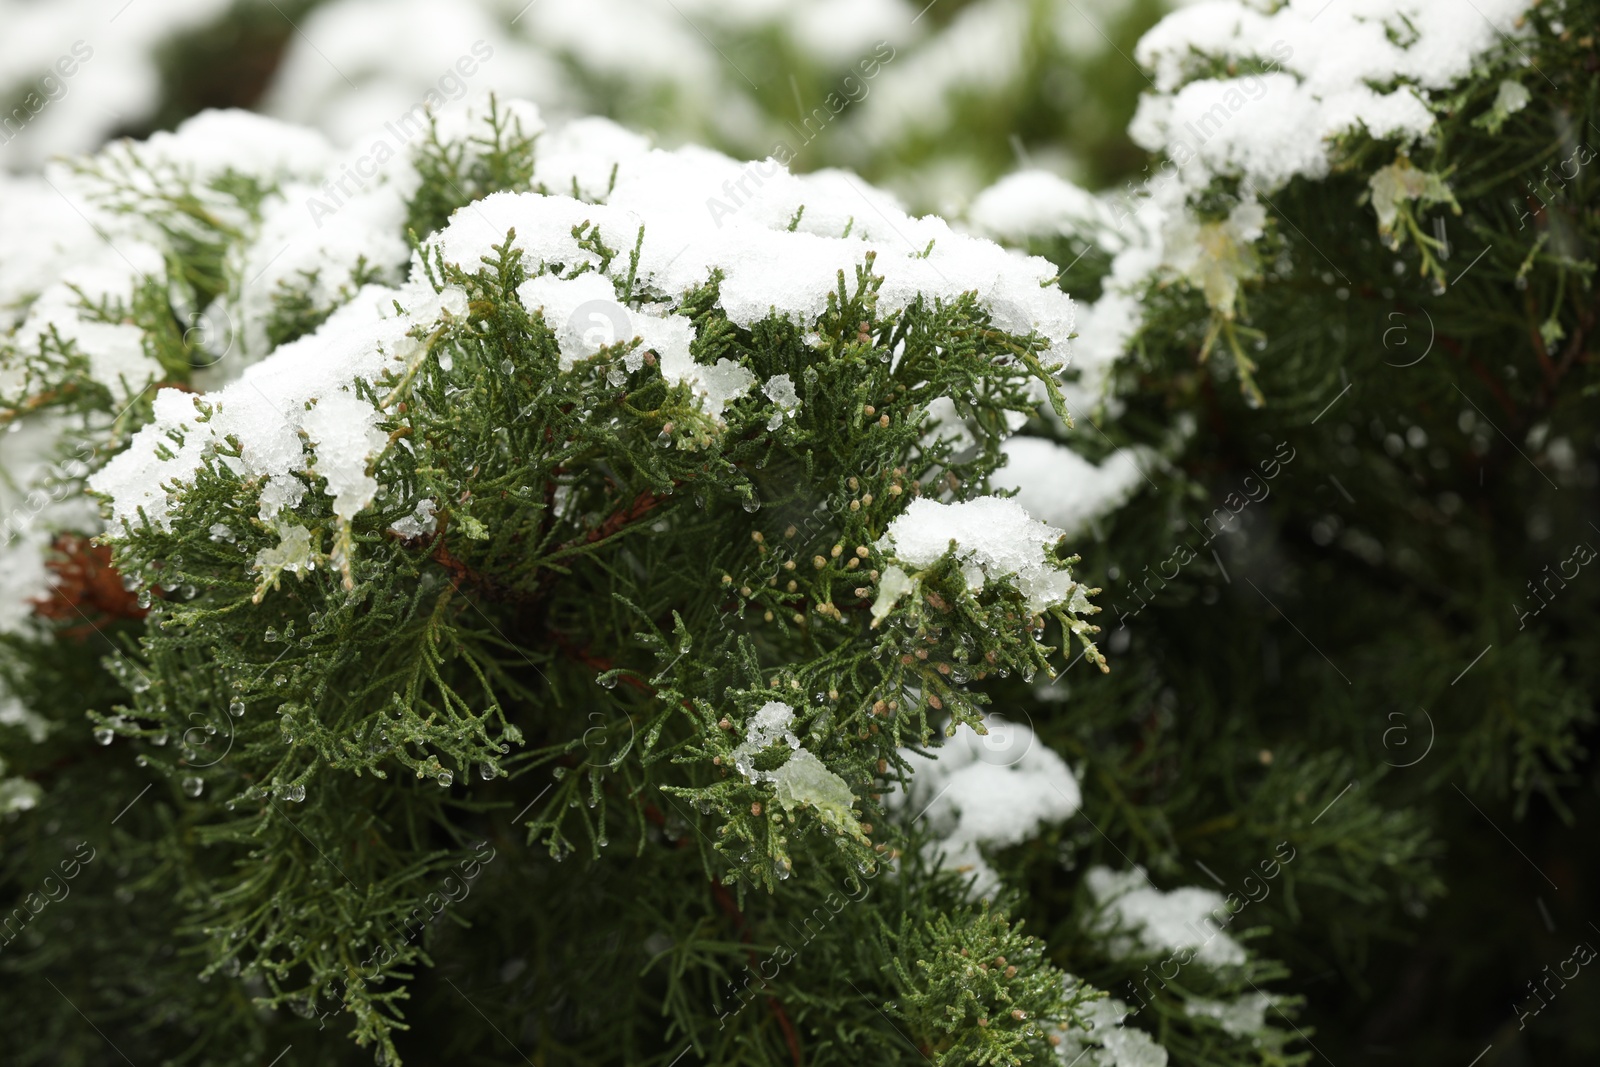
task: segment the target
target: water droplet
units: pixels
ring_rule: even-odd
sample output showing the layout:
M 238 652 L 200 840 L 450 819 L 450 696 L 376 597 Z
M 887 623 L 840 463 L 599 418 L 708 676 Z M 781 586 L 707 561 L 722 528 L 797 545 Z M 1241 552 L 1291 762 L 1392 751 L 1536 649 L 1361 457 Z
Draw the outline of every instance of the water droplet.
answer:
M 485 780 L 491 780 L 496 777 L 498 773 L 498 769 L 493 763 L 485 761 L 479 764 L 478 769 L 481 778 Z
M 552 776 L 558 780 L 563 779 L 567 773 L 567 768 L 563 767 L 557 767 L 552 770 Z
M 615 672 L 611 672 L 597 676 L 597 681 L 603 688 L 610 689 L 614 689 L 618 682 L 618 676 Z
M 502 361 L 500 364 L 500 368 L 503 373 L 509 376 L 513 373 L 515 368 L 513 362 L 508 359 Z
M 285 795 L 288 800 L 292 802 L 299 803 L 304 801 L 306 794 L 306 790 L 303 784 L 296 783 L 287 789 Z
M 93 730 L 93 736 L 96 742 L 103 746 L 108 745 L 112 742 L 114 735 L 114 731 L 108 727 L 103 726 L 97 727 Z
M 242 717 L 245 711 L 245 705 L 242 700 L 236 698 L 229 703 L 229 714 L 236 718 Z
M 188 796 L 192 798 L 200 796 L 204 788 L 204 780 L 196 776 L 188 776 L 183 779 L 181 785 L 183 792 Z
M 754 513 L 758 511 L 761 505 L 759 500 L 752 494 L 741 500 L 741 506 L 746 513 Z
M 436 774 L 435 779 L 438 784 L 443 787 L 449 787 L 453 782 L 453 773 L 448 770 L 441 770 Z

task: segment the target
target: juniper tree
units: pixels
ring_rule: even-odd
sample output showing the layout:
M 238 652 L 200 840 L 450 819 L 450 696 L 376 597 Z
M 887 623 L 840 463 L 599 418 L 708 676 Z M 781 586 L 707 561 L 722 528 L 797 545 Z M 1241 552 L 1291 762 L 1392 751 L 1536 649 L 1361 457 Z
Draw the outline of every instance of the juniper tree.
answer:
M 69 822 L 91 849 L 78 891 L 96 906 L 55 939 L 27 896 L 8 967 L 33 1026 L 24 1062 L 99 1055 L 67 1020 L 91 1010 L 132 1054 L 225 1063 L 308 1041 L 322 1058 L 432 1056 L 507 1041 L 564 1060 L 666 1061 L 688 1047 L 713 1060 L 925 1055 L 952 1062 L 1018 1062 L 1046 1054 L 1094 992 L 1058 970 L 1002 912 L 972 906 L 967 878 L 922 860 L 918 827 L 883 807 L 918 752 L 981 720 L 986 679 L 1052 670 L 1069 642 L 1097 663 L 1091 602 L 1062 535 L 986 489 L 1003 435 L 1054 389 L 1072 314 L 1050 267 L 895 209 L 848 178 L 799 180 L 765 166 L 767 198 L 720 231 L 703 203 L 741 165 L 701 153 L 648 152 L 591 124 L 540 150 L 536 111 L 491 103 L 453 140 L 436 131 L 405 172 L 339 209 L 368 223 L 385 203 L 396 225 L 460 207 L 438 233 L 412 237 L 410 266 L 319 245 L 324 274 L 251 293 L 251 250 L 314 183 L 316 151 L 299 132 L 217 115 L 146 146 L 122 145 L 76 167 L 87 204 L 152 250 L 124 299 L 63 281 L 30 303 L 9 355 L 19 372 L 9 417 L 85 450 L 40 477 L 60 496 L 85 478 L 110 511 L 101 549 L 62 531 L 48 560 L 57 577 L 29 626 L 9 638 L 8 685 L 45 738 L 9 760 L 29 780 L 11 880 L 58 884 L 52 845 Z M 272 352 L 220 390 L 134 387 L 216 374 L 223 335 L 243 353 Z M 946 396 L 981 429 L 975 449 L 925 437 L 928 405 Z M 463 1032 L 443 995 L 464 999 L 489 1021 L 482 1035 Z M 60 972 L 72 941 L 108 962 L 102 972 Z M 219 136 L 254 146 L 252 172 L 213 147 Z M 231 333 L 177 330 L 187 314 L 231 321 Z M 153 929 L 172 951 L 146 963 Z M 300 228 L 314 241 L 322 213 L 307 210 Z M 592 908 L 621 891 L 629 907 Z
M 24 181 L 12 192 L 52 237 L 8 291 L 7 404 L 21 444 L 8 538 L 6 857 L 17 934 L 0 955 L 25 1062 L 99 1062 L 107 1036 L 138 1062 L 484 1058 L 556 1061 L 1283 1063 L 1366 1055 L 1415 1023 L 1400 987 L 1422 988 L 1445 1020 L 1419 1057 L 1576 1053 L 1588 1041 L 1574 995 L 1549 1014 L 1522 989 L 1583 917 L 1555 853 L 1591 805 L 1581 579 L 1543 567 L 1587 519 L 1593 444 L 1584 434 L 1594 217 L 1580 129 L 1593 126 L 1593 5 L 1554 7 L 1199 7 L 1164 22 L 1134 53 L 1153 81 L 1131 132 L 1153 155 L 1144 187 L 1098 198 L 1038 172 L 1007 178 L 968 211 L 969 227 L 1054 261 L 1010 259 L 838 173 L 803 178 L 690 150 L 667 154 L 602 121 L 545 127 L 523 104 L 448 115 L 371 183 L 313 135 L 217 115 L 55 174 L 75 205 Z M 1546 870 L 1561 881 L 1537 931 L 1504 917 L 1544 891 Z M 1524 868 L 1484 820 L 1533 855 Z M 711 206 L 743 181 L 734 215 Z
M 1061 264 L 1063 287 L 1080 299 L 1076 429 L 1037 425 L 1048 441 L 1007 443 L 1021 500 L 1050 522 L 1048 472 L 1099 461 L 1103 491 L 1132 497 L 1080 549 L 1102 592 L 1102 644 L 1122 670 L 1035 689 L 1031 716 L 1048 743 L 1081 765 L 1089 827 L 1059 840 L 1074 864 L 1145 865 L 1157 884 L 1213 883 L 1249 902 L 1236 922 L 1266 932 L 1257 949 L 1289 965 L 1310 998 L 1300 1030 L 1336 1063 L 1397 1047 L 1426 1062 L 1480 1056 L 1581 1062 L 1597 1040 L 1573 997 L 1542 1007 L 1525 982 L 1586 938 L 1584 826 L 1592 826 L 1594 679 L 1581 650 L 1592 603 L 1576 576 L 1592 542 L 1593 430 L 1595 10 L 1592 4 L 1204 7 L 1170 16 L 1134 53 L 1154 79 L 1132 131 L 1153 155 L 1135 194 L 1090 195 L 1039 174 L 1010 177 L 973 205 L 975 226 Z M 1130 1026 L 1185 1017 L 1188 977 L 1146 985 L 1146 963 L 1170 956 L 1170 946 L 1128 945 L 1082 973 L 1131 1002 Z M 1027 888 L 1025 914 L 1067 916 L 1083 889 L 1060 881 L 1055 835 L 1046 835 L 1000 875 Z M 1258 868 L 1286 838 L 1297 852 L 1271 891 Z M 1061 946 L 1082 923 L 1064 917 L 1047 940 Z

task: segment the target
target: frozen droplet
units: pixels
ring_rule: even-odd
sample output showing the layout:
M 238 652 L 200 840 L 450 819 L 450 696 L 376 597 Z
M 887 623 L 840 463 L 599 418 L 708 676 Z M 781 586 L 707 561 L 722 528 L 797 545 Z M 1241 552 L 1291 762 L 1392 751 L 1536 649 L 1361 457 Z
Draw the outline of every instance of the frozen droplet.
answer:
M 438 353 L 438 364 L 441 369 L 447 372 L 453 369 L 453 355 L 446 349 L 441 349 Z
M 515 368 L 513 362 L 507 358 L 500 363 L 500 368 L 503 373 L 509 376 L 513 373 Z
M 204 788 L 204 780 L 196 776 L 188 776 L 183 779 L 181 785 L 184 794 L 192 798 L 200 796 Z
M 552 775 L 555 779 L 559 780 L 565 777 L 567 773 L 567 768 L 563 767 L 555 767 L 552 771 Z

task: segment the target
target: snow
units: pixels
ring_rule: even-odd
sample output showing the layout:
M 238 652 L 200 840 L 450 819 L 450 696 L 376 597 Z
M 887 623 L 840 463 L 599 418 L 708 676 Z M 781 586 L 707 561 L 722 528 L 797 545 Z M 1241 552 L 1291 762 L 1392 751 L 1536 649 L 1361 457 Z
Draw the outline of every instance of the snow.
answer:
M 1192 949 L 1194 959 L 1212 968 L 1242 964 L 1246 958 L 1245 950 L 1221 929 L 1232 917 L 1222 895 L 1202 887 L 1184 887 L 1164 892 L 1151 885 L 1143 868 L 1136 866 L 1123 873 L 1099 866 L 1089 869 L 1085 880 L 1101 911 L 1094 928 L 1105 932 L 1119 927 L 1127 932 L 1111 941 L 1111 951 L 1123 959 Z
M 502 97 L 528 98 L 556 107 L 570 100 L 561 66 L 552 55 L 513 36 L 488 4 L 443 0 L 341 0 L 321 5 L 301 20 L 261 104 L 268 113 L 296 123 L 314 124 L 339 144 L 355 144 L 392 127 L 407 141 L 414 126 L 406 121 L 431 105 L 442 113 L 458 108 L 465 97 L 493 91 Z M 576 7 L 565 4 L 536 4 L 527 17 L 536 17 L 539 8 Z
M 786 137 L 792 104 L 774 108 L 747 56 L 752 39 L 778 39 L 800 69 L 833 81 L 854 68 L 883 40 L 910 41 L 922 36 L 915 6 L 907 0 L 679 0 L 603 0 L 530 4 L 521 0 L 332 0 L 302 19 L 263 103 L 269 113 L 317 126 L 343 143 L 426 102 L 452 107 L 462 90 L 533 99 L 548 113 L 566 118 L 589 112 L 612 112 L 654 129 L 671 142 L 712 139 L 750 152 L 769 151 L 778 137 Z
M 1084 1015 L 1094 1029 L 1086 1032 L 1074 1028 L 1064 1032 L 1056 1051 L 1062 1062 L 1071 1066 L 1080 1063 L 1087 1067 L 1166 1067 L 1169 1053 L 1147 1033 L 1125 1023 L 1130 1014 L 1126 1003 L 1116 998 L 1106 998 L 1089 1005 Z
M 859 835 L 860 827 L 852 808 L 855 798 L 847 783 L 823 764 L 814 754 L 805 749 L 792 731 L 795 715 L 792 706 L 778 701 L 769 701 L 748 722 L 744 739 L 730 756 L 735 767 L 751 784 L 772 783 L 776 800 L 786 813 L 801 807 L 811 807 L 825 824 L 838 832 Z M 770 771 L 757 768 L 755 758 L 777 743 L 786 745 L 791 752 L 781 765 Z
M 915 583 L 900 566 L 891 564 L 883 572 L 879 584 L 879 590 L 871 609 L 872 624 L 875 628 L 902 598 L 915 587 Z
M 1070 409 L 1086 409 L 1108 400 L 1104 395 L 1110 369 L 1126 352 L 1143 321 L 1142 298 L 1163 261 L 1161 230 L 1168 208 L 1143 191 L 1132 203 L 1121 203 L 1122 194 L 1092 194 L 1051 173 L 1028 169 L 1003 178 L 977 196 L 967 212 L 966 224 L 975 232 L 1011 246 L 1024 247 L 1037 240 L 1065 237 L 1082 258 L 1102 256 L 1111 259 L 1110 273 L 1103 279 L 1101 296 L 1089 306 L 1078 305 L 1071 365 L 1078 373 L 1077 381 L 1062 384 Z M 1168 188 L 1166 200 L 1177 190 Z
M 265 185 L 314 172 L 329 163 L 334 151 L 327 140 L 315 131 L 237 108 L 203 111 L 182 121 L 174 131 L 157 131 L 141 142 L 117 142 L 102 153 L 109 159 L 136 157 L 149 168 L 136 168 L 127 176 L 146 183 L 149 191 L 172 192 L 161 172 L 164 168 L 189 178 L 200 186 L 229 171 L 252 176 Z
M 1508 115 L 1523 110 L 1531 100 L 1531 94 L 1521 83 L 1509 80 L 1502 80 L 1497 87 L 1497 94 L 1493 107 L 1497 111 Z
M 617 301 L 615 287 L 606 276 L 590 271 L 570 279 L 548 274 L 531 278 L 519 287 L 518 296 L 526 309 L 540 311 L 548 327 L 556 333 L 560 349 L 560 367 L 569 371 L 577 361 L 591 357 L 604 347 L 629 341 L 635 335 L 630 314 Z M 629 371 L 636 370 L 644 353 L 630 354 Z
M 800 402 L 790 375 L 781 374 L 768 379 L 762 386 L 763 393 L 778 409 L 767 422 L 768 430 L 776 430 L 786 417 L 791 416 L 800 408 Z
M 1206 223 L 1190 217 L 1177 217 L 1168 228 L 1165 264 L 1203 293 L 1212 308 L 1227 317 L 1232 318 L 1240 282 L 1258 276 L 1253 244 L 1263 234 L 1266 218 L 1265 208 L 1252 196 L 1236 203 L 1225 220 Z
M 336 515 L 348 522 L 372 500 L 379 486 L 376 480 L 366 473 L 367 463 L 385 443 L 386 435 L 376 427 L 378 413 L 371 404 L 347 391 L 336 390 L 320 396 L 317 402 L 301 419 L 301 426 L 315 448 L 317 459 L 313 470 L 326 480 L 326 492 L 335 498 L 333 508 Z
M 998 876 L 984 859 L 983 850 L 1020 844 L 1036 835 L 1044 826 L 1070 818 L 1082 805 L 1078 783 L 1060 756 L 1039 740 L 1029 726 L 991 715 L 984 721 L 989 734 L 981 736 L 965 724 L 933 754 L 925 756 L 906 748 L 899 753 L 912 767 L 908 790 L 891 794 L 885 800 L 891 809 L 925 819 L 933 839 L 925 848 L 930 860 L 941 858 L 943 866 L 975 874 L 974 896 L 991 898 L 1000 886 Z
M 117 129 L 139 127 L 153 118 L 162 100 L 162 80 L 158 62 L 163 49 L 184 33 L 221 22 L 235 0 L 141 0 L 118 11 L 99 0 L 0 0 L 0 83 L 6 84 L 9 104 L 27 108 L 29 117 L 19 130 L 14 121 L 0 149 L 0 170 L 37 171 L 52 157 L 94 150 Z
M 694 326 L 674 309 L 684 294 L 722 271 L 722 306 L 737 325 L 750 326 L 774 313 L 810 327 L 843 273 L 851 280 L 870 252 L 883 278 L 879 314 L 898 312 L 918 299 L 950 299 L 975 290 L 1004 329 L 1043 334 L 1049 364 L 1063 361 L 1073 321 L 1072 301 L 1055 287 L 1040 288 L 1055 270 L 1046 260 L 1018 257 L 984 239 L 954 232 L 941 219 L 906 217 L 891 198 L 838 171 L 798 179 L 773 160 L 747 165 L 698 147 L 665 152 L 591 121 L 575 133 L 551 130 L 561 168 L 572 175 L 617 170 L 616 186 L 602 205 L 558 195 L 495 193 L 459 212 L 428 244 L 448 261 L 475 270 L 511 230 L 529 276 L 518 296 L 556 331 L 564 370 L 610 343 L 640 339 L 625 365 L 637 370 L 646 350 L 656 351 L 664 378 L 689 384 L 713 418 L 756 383 L 750 371 L 725 358 L 708 367 L 693 359 Z M 312 335 L 293 341 L 203 398 L 216 417 L 199 423 L 196 397 L 164 391 L 156 400 L 156 419 L 92 483 L 112 500 L 114 522 L 134 522 L 141 510 L 162 529 L 208 451 L 231 433 L 242 443 L 239 474 L 262 479 L 261 518 L 298 505 L 305 487 L 294 472 L 310 468 L 326 477 L 337 515 L 347 519 L 371 502 L 379 487 L 364 471 L 381 442 L 374 409 L 349 390 L 415 355 L 417 342 L 406 334 L 466 315 L 465 294 L 451 291 L 435 298 L 414 255 L 410 281 L 396 287 L 370 286 L 347 300 Z M 379 266 L 394 266 L 401 176 L 377 182 L 330 217 L 295 214 L 293 198 L 318 184 L 319 166 L 346 166 L 275 123 L 228 114 L 197 119 L 151 147 L 125 150 L 208 173 L 227 161 L 193 142 L 212 130 L 224 146 L 260 134 L 247 160 L 285 182 L 282 204 L 273 207 L 232 273 L 244 280 L 232 296 L 243 349 L 265 347 L 263 318 L 273 305 L 264 285 L 321 264 L 317 300 L 345 300 L 355 257 L 370 250 Z M 573 228 L 589 225 L 611 249 L 641 248 L 634 294 L 618 296 L 630 259 L 620 254 L 602 274 L 599 257 L 578 245 Z M 98 340 L 103 375 L 129 377 L 128 389 L 145 385 L 127 341 L 109 334 Z M 1041 608 L 1067 594 L 1070 578 L 1027 564 L 1022 579 Z M 792 415 L 800 403 L 793 381 L 780 374 L 761 385 L 783 415 Z M 720 226 L 704 208 L 708 198 L 737 197 L 740 209 Z M 543 121 L 528 105 L 506 105 L 532 129 Z M 576 158 L 589 145 L 600 154 L 597 167 L 582 166 Z M 1036 544 L 1013 564 L 1042 563 L 1042 547 Z M 162 441 L 175 455 L 163 461 L 154 454 Z M 1044 539 L 1044 526 L 1015 528 Z M 803 225 L 788 229 L 804 204 Z
M 1149 281 L 1177 277 L 1205 294 L 1209 307 L 1227 319 L 1233 317 L 1240 284 L 1257 276 L 1254 246 L 1265 231 L 1266 210 L 1258 201 L 1296 178 L 1321 180 L 1340 162 L 1344 139 L 1355 134 L 1396 144 L 1400 168 L 1409 168 L 1405 153 L 1432 140 L 1437 128 L 1434 98 L 1452 91 L 1491 50 L 1514 47 L 1529 0 L 1493 0 L 1464 9 L 1454 0 L 1290 0 L 1269 10 L 1246 0 L 1203 0 L 1170 13 L 1138 42 L 1133 57 L 1153 74 L 1154 92 L 1143 95 L 1128 132 L 1134 141 L 1162 159 L 1158 170 L 1133 197 L 1139 213 L 1161 231 L 1143 252 L 1114 265 L 1115 290 L 1130 296 Z M 1397 200 L 1427 194 L 1431 203 L 1448 202 L 1448 190 L 1438 176 L 1390 173 L 1373 191 L 1382 235 L 1388 241 Z M 1126 340 L 1120 311 L 1101 339 L 1089 340 L 1092 311 L 1082 350 L 1097 361 L 1107 355 L 1104 345 Z M 1509 81 L 1490 113 L 1491 125 L 1526 103 L 1527 89 Z M 1195 212 L 1220 187 L 1238 200 L 1226 220 Z M 1223 78 L 1210 75 L 1220 68 L 1241 73 Z
M 1144 448 L 1118 448 L 1098 466 L 1064 445 L 1042 437 L 1011 437 L 1001 445 L 1008 462 L 991 476 L 991 484 L 997 489 L 1016 489 L 1015 500 L 1030 514 L 1076 538 L 1096 520 L 1120 508 L 1144 483 L 1143 469 L 1154 459 L 1152 451 Z
M 1024 245 L 1033 238 L 1051 235 L 1097 237 L 1115 232 L 1115 225 L 1110 205 L 1103 199 L 1053 174 L 1037 170 L 1022 170 L 1004 177 L 975 197 L 966 215 L 974 230 L 1011 245 Z
M 1030 612 L 1037 613 L 1064 603 L 1079 612 L 1087 607 L 1069 572 L 1046 560 L 1045 548 L 1062 538 L 1063 532 L 1034 519 L 1013 499 L 986 496 L 971 501 L 946 504 L 926 498 L 915 499 L 892 523 L 878 546 L 912 568 L 926 569 L 945 555 L 954 540 L 956 555 L 970 590 L 977 593 L 991 581 L 1014 580 Z
M 597 256 L 578 247 L 571 228 L 593 222 L 610 248 L 632 249 L 643 229 L 639 280 L 675 298 L 706 281 L 714 269 L 722 271 L 721 305 L 732 321 L 746 328 L 773 314 L 807 326 L 824 311 L 842 270 L 849 285 L 869 253 L 875 255 L 874 270 L 884 278 L 878 301 L 880 314 L 897 314 L 919 298 L 950 301 L 967 292 L 977 292 L 1000 328 L 1023 335 L 1037 330 L 1049 344 L 1042 361 L 1059 367 L 1065 360 L 1073 322 L 1072 300 L 1058 289 L 1040 288 L 1056 271 L 1045 259 L 1016 257 L 988 241 L 957 233 L 937 217 L 910 218 L 878 198 L 866 197 L 858 180 L 819 176 L 796 178 L 772 160 L 747 168 L 765 174 L 754 195 L 718 226 L 703 205 L 726 198 L 728 186 L 751 175 L 734 160 L 701 149 L 653 150 L 619 160 L 618 184 L 604 205 L 586 204 L 568 197 L 494 193 L 454 219 L 437 238 L 447 260 L 474 266 L 515 228 L 517 245 L 529 263 L 598 264 Z M 806 212 L 796 233 L 787 227 L 803 205 Z M 628 263 L 619 257 L 612 271 L 626 272 Z M 851 237 L 838 236 L 853 222 Z
M 1296 175 L 1319 179 L 1329 171 L 1331 142 L 1342 134 L 1363 129 L 1375 138 L 1398 140 L 1404 148 L 1430 135 L 1435 125 L 1427 94 L 1447 90 L 1470 74 L 1479 56 L 1522 32 L 1516 24 L 1529 0 L 1487 0 L 1466 11 L 1454 0 L 1354 0 L 1325 5 L 1324 0 L 1290 0 L 1267 13 L 1241 0 L 1204 0 L 1170 14 L 1140 40 L 1133 57 L 1154 75 L 1156 93 L 1145 96 L 1129 132 L 1144 148 L 1173 157 L 1188 187 L 1199 192 L 1216 175 L 1243 178 L 1270 193 Z M 1195 77 L 1216 62 L 1264 65 L 1266 73 L 1218 79 Z
M 437 297 L 426 286 L 397 290 L 370 285 L 312 334 L 279 348 L 271 358 L 247 368 L 238 380 L 203 397 L 168 389 L 156 394 L 153 420 L 136 434 L 129 446 L 89 480 L 91 488 L 111 499 L 114 524 L 137 522 L 140 509 L 157 528 L 170 528 L 177 499 L 165 486 L 190 481 L 205 457 L 231 434 L 241 442 L 242 458 L 226 460 L 243 476 L 266 479 L 259 512 L 265 520 L 298 503 L 304 484 L 292 474 L 312 460 L 318 471 L 330 476 L 329 488 L 339 514 L 352 513 L 369 500 L 372 487 L 357 470 L 364 466 L 376 441 L 371 405 L 342 391 L 357 379 L 374 380 L 385 368 L 400 369 L 419 346 L 407 331 L 461 316 L 466 310 L 466 294 L 450 290 Z M 196 419 L 202 402 L 215 410 L 206 422 Z M 347 427 L 333 426 L 333 414 L 358 421 Z M 173 457 L 163 460 L 154 450 L 164 441 Z M 308 458 L 301 435 L 319 444 Z M 168 435 L 175 430 L 184 433 L 184 443 L 177 447 Z M 395 301 L 410 309 L 400 314 L 392 309 Z M 325 401 L 329 414 L 317 414 Z
M 793 750 L 800 749 L 800 742 L 791 729 L 794 719 L 794 709 L 786 703 L 771 700 L 758 710 L 747 725 L 744 741 L 734 749 L 731 759 L 737 770 L 753 784 L 771 780 L 771 773 L 757 768 L 754 762 L 756 756 L 781 739 Z
M 12 177 L 0 172 L 0 234 L 5 234 L 5 254 L 0 256 L 0 328 L 11 326 L 13 317 L 71 265 L 109 251 L 87 218 L 90 206 L 51 186 L 43 177 Z
M 1214 1019 L 1226 1033 L 1238 1037 L 1244 1037 L 1259 1033 L 1266 1028 L 1266 1010 L 1274 1004 L 1269 995 L 1259 992 L 1242 995 L 1234 1001 L 1211 1000 L 1199 998 L 1191 998 L 1185 1002 L 1185 1012 L 1191 1017 L 1200 1017 Z

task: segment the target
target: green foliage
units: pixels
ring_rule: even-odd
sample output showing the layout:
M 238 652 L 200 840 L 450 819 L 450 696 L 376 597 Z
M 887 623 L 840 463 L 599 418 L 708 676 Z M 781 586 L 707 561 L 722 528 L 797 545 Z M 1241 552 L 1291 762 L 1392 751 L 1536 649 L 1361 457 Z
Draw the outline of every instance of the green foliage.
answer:
M 1051 1047 L 1061 1039 L 1051 1031 L 1082 1023 L 1074 1011 L 1093 995 L 1087 989 L 1054 971 L 1043 958 L 1043 945 L 986 904 L 917 924 L 903 919 L 899 930 L 885 936 L 894 946 L 895 989 L 899 999 L 885 1007 L 906 1022 L 911 1034 L 935 1064 L 1020 1064 L 1051 1056 Z
M 1202 296 L 1182 285 L 1151 286 L 1134 356 L 1116 369 L 1119 415 L 1071 441 L 1091 456 L 1142 441 L 1170 456 L 1174 420 L 1192 419 L 1171 467 L 1146 465 L 1147 490 L 1079 550 L 1103 591 L 1103 646 L 1122 669 L 1106 680 L 1068 676 L 1029 711 L 1049 744 L 1083 764 L 1089 828 L 1015 850 L 1010 880 L 1029 887 L 1022 910 L 1055 947 L 1068 944 L 1070 922 L 1041 926 L 1042 917 L 1070 913 L 1054 869 L 1060 851 L 1119 867 L 1131 858 L 1160 879 L 1237 882 L 1280 839 L 1300 850 L 1268 901 L 1252 907 L 1265 950 L 1302 975 L 1332 974 L 1354 992 L 1309 995 L 1301 1027 L 1335 1063 L 1367 1054 L 1361 1034 L 1380 1045 L 1437 1024 L 1421 1056 L 1472 1060 L 1505 1015 L 1504 976 L 1546 963 L 1518 924 L 1501 921 L 1507 899 L 1560 900 L 1540 874 L 1582 852 L 1580 820 L 1591 816 L 1595 677 L 1579 637 L 1593 628 L 1572 549 L 1592 540 L 1594 344 L 1595 170 L 1585 160 L 1600 94 L 1591 35 L 1592 2 L 1533 8 L 1531 36 L 1490 56 L 1460 91 L 1433 101 L 1441 133 L 1409 163 L 1446 181 L 1449 198 L 1404 202 L 1398 250 L 1384 246 L 1370 199 L 1372 174 L 1397 162 L 1394 145 L 1352 138 L 1332 176 L 1272 192 L 1260 277 L 1243 285 L 1239 319 L 1264 407 L 1252 407 L 1234 361 L 1203 356 L 1216 323 Z M 1108 259 L 1067 241 L 1034 246 L 1063 265 L 1067 291 L 1097 293 Z M 1593 1039 L 1571 1022 L 1534 1028 L 1522 1053 L 1556 1062 Z M 1486 124 L 1504 78 L 1524 84 L 1530 106 Z M 1116 993 L 1126 971 L 1082 969 L 1075 972 Z M 1469 928 L 1470 961 L 1440 969 Z M 1163 1029 L 1163 1045 L 1188 1062 L 1181 1039 Z M 1212 205 L 1225 215 L 1234 195 L 1219 186 Z M 1551 910 L 1577 922 L 1571 899 Z
M 539 130 L 525 129 L 524 116 L 491 100 L 483 130 L 476 130 L 463 139 L 441 138 L 438 120 L 430 111 L 427 117 L 429 128 L 425 138 L 413 155 L 413 162 L 422 182 L 410 201 L 407 218 L 407 232 L 422 238 L 441 228 L 455 210 L 497 191 L 527 191 L 532 181 L 535 143 Z

